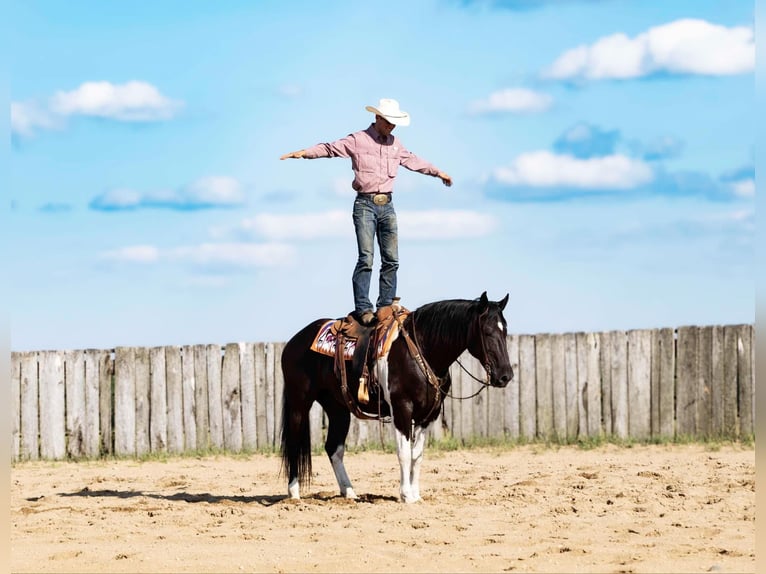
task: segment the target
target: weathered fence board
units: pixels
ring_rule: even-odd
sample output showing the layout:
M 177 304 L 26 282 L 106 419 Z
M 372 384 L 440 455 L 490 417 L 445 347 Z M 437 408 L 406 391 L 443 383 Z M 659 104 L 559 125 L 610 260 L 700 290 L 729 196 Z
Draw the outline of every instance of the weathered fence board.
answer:
M 751 436 L 754 432 L 753 404 L 754 400 L 753 383 L 753 372 L 754 364 L 751 351 L 752 341 L 752 329 L 750 325 L 742 325 L 737 328 L 739 336 L 737 350 L 738 405 L 740 436 Z
M 464 385 L 468 385 L 468 395 L 477 395 L 466 401 L 471 405 L 473 424 L 473 437 L 486 437 L 488 433 L 488 406 L 489 396 L 485 389 L 481 391 L 482 385 L 473 378 L 475 377 L 481 380 L 485 372 L 479 360 L 474 357 L 467 352 L 464 352 L 461 360 L 469 373 L 464 373 Z M 470 439 L 470 435 L 463 438 Z
M 112 454 L 115 452 L 114 447 L 114 424 L 113 420 L 114 412 L 114 374 L 115 364 L 109 351 L 93 351 L 92 355 L 98 364 L 98 381 L 99 395 L 98 402 L 99 416 L 100 446 L 102 454 Z
M 184 432 L 184 439 L 183 446 L 185 450 L 192 451 L 197 448 L 197 439 L 195 414 L 196 406 L 196 389 L 194 347 L 190 345 L 182 346 L 181 352 L 182 360 L 181 364 L 182 394 L 182 403 L 181 407 Z
M 12 460 L 20 460 L 21 424 L 21 361 L 12 361 L 11 368 L 11 387 L 12 407 L 11 438 L 11 454 Z
M 20 423 L 21 427 L 20 456 L 21 460 L 37 460 L 39 456 L 39 414 L 38 391 L 38 372 L 37 353 L 33 352 L 20 353 L 19 361 L 20 365 L 20 404 L 21 410 Z
M 627 333 L 629 358 L 628 363 L 628 401 L 629 405 L 628 426 L 628 433 L 630 437 L 642 440 L 651 437 L 651 350 L 652 332 L 648 330 L 632 330 Z
M 711 358 L 710 381 L 711 408 L 710 411 L 710 432 L 711 436 L 722 436 L 724 429 L 724 383 L 725 379 L 724 356 L 724 329 L 720 326 L 713 326 L 711 336 Z
M 473 387 L 470 378 L 462 368 L 456 371 L 455 385 L 457 390 L 455 395 L 458 399 L 459 407 L 459 411 L 461 414 L 461 424 L 460 422 L 461 431 L 460 440 L 465 441 L 475 435 L 474 424 L 474 410 L 471 399 L 467 398 L 473 393 Z
M 596 333 L 589 333 L 585 334 L 587 377 L 582 402 L 584 409 L 584 416 L 587 421 L 587 437 L 600 437 L 602 433 L 602 413 L 601 404 L 602 400 L 601 365 L 601 337 Z M 580 427 L 586 426 L 581 419 Z
M 754 336 L 752 324 L 669 329 L 508 336 L 508 353 L 515 376 L 506 389 L 485 388 L 455 363 L 449 368 L 454 384 L 436 421 L 426 430 L 428 441 L 448 435 L 463 442 L 483 437 L 529 440 L 573 440 L 604 435 L 638 439 L 686 437 L 703 439 L 748 437 L 754 434 Z M 13 353 L 11 365 L 12 418 L 11 453 L 13 460 L 84 458 L 114 453 L 120 456 L 139 456 L 155 452 L 219 448 L 234 452 L 279 446 L 284 382 L 281 367 L 282 343 L 231 343 L 222 351 L 220 345 L 145 348 L 119 347 L 113 351 L 88 349 L 84 351 Z M 347 443 L 348 447 L 393 443 L 393 425 L 352 419 Z M 308 420 L 313 448 L 324 444 L 328 422 L 320 405 L 314 403 Z M 466 351 L 459 359 L 473 376 L 484 377 L 483 365 Z
M 535 358 L 537 368 L 536 379 L 537 383 L 536 394 L 537 407 L 536 411 L 537 425 L 537 437 L 549 440 L 553 435 L 553 390 L 551 360 L 551 335 L 544 334 L 535 336 Z
M 520 375 L 519 370 L 519 337 L 516 335 L 508 335 L 507 344 L 509 359 L 514 374 L 514 378 L 504 390 L 503 396 L 504 400 L 504 425 L 505 435 L 512 440 L 517 440 L 520 435 L 520 429 L 519 396 L 520 391 L 519 380 Z
M 519 339 L 519 360 L 520 418 L 520 432 L 522 439 L 533 440 L 537 435 L 536 378 L 537 374 L 535 347 L 535 338 L 531 335 L 521 335 Z
M 254 345 L 251 343 L 240 343 L 240 373 L 241 395 L 242 425 L 242 432 L 243 448 L 251 452 L 257 448 L 256 427 L 256 407 L 255 384 L 255 368 Z
M 281 358 L 285 342 L 275 343 L 274 353 L 275 357 L 274 397 L 274 419 L 275 431 L 274 440 L 276 445 L 280 445 L 281 441 L 282 410 L 283 406 L 283 400 L 284 378 L 281 366 Z
M 576 371 L 573 378 L 571 373 L 567 373 L 566 365 L 568 361 L 566 343 L 563 334 L 551 334 L 550 339 L 550 359 L 551 369 L 553 438 L 563 441 L 567 438 L 568 422 L 568 409 L 570 400 L 574 401 L 571 409 L 576 412 L 576 391 L 571 399 L 567 393 L 569 380 L 573 380 L 576 386 Z
M 149 352 L 150 368 L 150 395 L 151 407 L 149 415 L 150 427 L 150 444 L 151 452 L 165 452 L 167 448 L 168 423 L 167 416 L 167 391 L 166 368 L 166 356 L 164 347 L 152 347 Z
M 265 448 L 267 445 L 267 433 L 266 428 L 267 424 L 266 411 L 266 395 L 267 371 L 265 343 L 257 343 L 254 347 L 255 373 L 256 424 L 256 432 L 257 444 L 259 448 Z
M 100 440 L 101 422 L 99 409 L 101 402 L 100 392 L 101 384 L 102 362 L 109 361 L 109 352 L 93 349 L 84 350 L 85 372 L 85 395 L 83 451 L 85 457 L 92 458 L 98 456 L 100 447 Z M 111 375 L 109 375 L 109 383 L 111 386 Z
M 696 392 L 697 399 L 695 436 L 706 438 L 711 437 L 712 423 L 712 397 L 711 386 L 713 365 L 712 361 L 713 353 L 713 334 L 712 327 L 703 327 L 698 329 L 698 356 Z
M 579 435 L 585 435 L 584 423 L 585 419 L 582 389 L 587 381 L 586 374 L 586 365 L 581 365 L 583 356 L 578 347 L 578 341 L 581 334 L 567 333 L 562 336 L 564 341 L 566 390 L 566 437 L 571 440 L 577 439 Z
M 66 417 L 66 429 L 67 441 L 66 448 L 68 457 L 78 459 L 85 456 L 85 361 L 84 351 L 66 351 L 64 356 L 65 401 Z
M 577 368 L 576 374 L 577 380 L 577 397 L 574 402 L 575 413 L 577 413 L 577 435 L 571 438 L 578 438 L 583 439 L 588 436 L 588 404 L 587 400 L 588 382 L 588 344 L 585 338 L 585 333 L 575 333 L 575 346 L 577 350 L 577 357 L 575 361 Z
M 40 454 L 43 459 L 59 459 L 64 458 L 66 451 L 65 397 L 64 364 L 63 355 L 54 351 L 43 351 L 38 356 L 40 363 L 39 374 L 40 436 Z
M 166 380 L 167 392 L 167 448 L 169 452 L 174 453 L 182 452 L 184 445 L 183 401 L 182 356 L 180 347 L 168 346 L 165 350 Z
M 224 448 L 236 452 L 240 451 L 243 443 L 240 390 L 240 352 L 238 343 L 228 343 L 225 348 L 222 367 L 222 407 Z
M 672 438 L 675 433 L 674 425 L 675 377 L 675 345 L 673 328 L 654 330 L 652 340 L 652 365 L 651 380 L 652 424 L 651 428 L 652 436 L 660 438 Z
M 135 380 L 135 349 L 131 347 L 117 347 L 115 351 L 114 412 L 114 451 L 117 456 L 136 455 L 136 404 L 135 395 L 136 391 Z
M 611 331 L 610 335 L 611 347 L 610 351 L 611 363 L 611 398 L 613 433 L 620 438 L 627 438 L 629 430 L 628 422 L 629 412 L 628 369 L 628 357 L 627 336 L 626 331 Z
M 676 385 L 676 410 L 677 432 L 682 436 L 692 436 L 696 433 L 698 372 L 699 360 L 698 328 L 693 326 L 686 326 L 678 329 L 677 349 L 678 365 L 678 373 Z
M 601 414 L 603 430 L 606 435 L 611 435 L 614 433 L 612 417 L 612 394 L 611 369 L 612 371 L 611 352 L 612 345 L 611 336 L 611 332 L 600 332 L 598 335 L 600 342 L 600 355 L 601 389 Z
M 141 347 L 135 348 L 135 406 L 136 416 L 135 421 L 136 439 L 135 444 L 136 454 L 140 456 L 151 452 L 150 423 L 150 417 L 151 413 L 150 408 L 151 403 L 150 392 L 150 349 Z
M 222 361 L 221 348 L 219 345 L 211 344 L 206 346 L 208 395 L 209 421 L 209 436 L 210 444 L 213 448 L 220 449 L 224 449 L 223 424 L 222 377 Z
M 724 326 L 724 375 L 723 390 L 724 428 L 724 435 L 730 438 L 735 438 L 737 435 L 737 396 L 738 392 L 737 385 L 737 380 L 738 362 L 737 358 L 738 352 L 737 348 L 738 330 L 738 326 Z
M 266 439 L 265 446 L 270 448 L 275 446 L 275 425 L 276 421 L 275 417 L 274 398 L 276 371 L 281 369 L 275 353 L 275 347 L 273 343 L 266 343 L 264 349 L 265 355 L 266 375 L 265 398 Z
M 196 345 L 193 347 L 194 363 L 195 397 L 194 413 L 196 432 L 196 444 L 198 449 L 203 450 L 208 448 L 210 444 L 209 419 L 209 393 L 207 371 L 207 347 L 204 345 Z

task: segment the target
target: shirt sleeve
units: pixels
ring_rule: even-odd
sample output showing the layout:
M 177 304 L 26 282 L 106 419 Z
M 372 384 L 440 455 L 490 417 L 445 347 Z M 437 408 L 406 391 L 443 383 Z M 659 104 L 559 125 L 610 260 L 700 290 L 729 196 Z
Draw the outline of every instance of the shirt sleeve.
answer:
M 401 165 L 410 170 L 428 175 L 435 176 L 439 175 L 439 169 L 432 164 L 420 158 L 402 146 L 399 156 Z
M 307 159 L 338 157 L 351 157 L 356 147 L 356 140 L 353 133 L 348 136 L 330 143 L 320 143 L 305 149 L 303 157 Z

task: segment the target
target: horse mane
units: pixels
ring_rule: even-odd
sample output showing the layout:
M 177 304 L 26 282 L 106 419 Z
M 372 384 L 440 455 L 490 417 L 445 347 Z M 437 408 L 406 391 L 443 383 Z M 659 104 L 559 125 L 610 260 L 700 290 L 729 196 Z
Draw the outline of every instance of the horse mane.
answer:
M 418 340 L 427 344 L 437 342 L 441 346 L 450 347 L 455 346 L 464 348 L 468 335 L 468 325 L 472 319 L 472 310 L 477 302 L 463 299 L 454 299 L 434 302 L 423 305 L 410 314 L 409 320 L 414 322 Z

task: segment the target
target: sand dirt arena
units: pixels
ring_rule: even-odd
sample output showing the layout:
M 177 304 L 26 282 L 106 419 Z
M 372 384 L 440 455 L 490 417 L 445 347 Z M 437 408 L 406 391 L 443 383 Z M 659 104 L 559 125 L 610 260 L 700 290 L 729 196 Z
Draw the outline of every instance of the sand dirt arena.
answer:
M 359 497 L 356 502 L 339 498 L 329 462 L 324 456 L 314 456 L 314 478 L 302 501 L 286 500 L 277 456 L 174 458 L 158 461 L 33 462 L 11 467 L 11 568 L 13 572 L 660 572 L 755 572 L 755 448 L 731 444 L 714 448 L 702 445 L 620 447 L 608 445 L 594 448 L 532 446 L 438 451 L 427 448 L 421 484 L 424 501 L 410 506 L 398 503 L 398 466 L 396 454 L 379 452 L 347 453 L 346 464 Z

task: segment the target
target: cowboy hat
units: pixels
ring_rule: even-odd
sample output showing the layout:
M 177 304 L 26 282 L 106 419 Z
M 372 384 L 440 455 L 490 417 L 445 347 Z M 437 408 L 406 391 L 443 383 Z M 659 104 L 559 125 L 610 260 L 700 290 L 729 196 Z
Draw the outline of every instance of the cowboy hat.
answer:
M 366 106 L 365 110 L 381 116 L 393 124 L 399 126 L 407 126 L 410 122 L 410 117 L 408 113 L 400 110 L 398 101 L 393 99 L 385 99 L 380 99 L 378 107 L 370 106 Z

